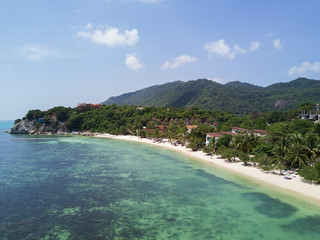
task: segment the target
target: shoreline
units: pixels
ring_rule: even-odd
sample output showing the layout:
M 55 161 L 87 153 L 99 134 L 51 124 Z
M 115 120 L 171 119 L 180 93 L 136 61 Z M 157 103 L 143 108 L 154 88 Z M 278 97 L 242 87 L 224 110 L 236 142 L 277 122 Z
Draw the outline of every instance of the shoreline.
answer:
M 303 182 L 300 176 L 293 177 L 289 180 L 278 174 L 268 173 L 262 170 L 255 167 L 249 166 L 244 166 L 242 162 L 227 162 L 223 159 L 216 155 L 212 155 L 212 157 L 200 151 L 193 152 L 193 151 L 181 146 L 175 146 L 168 142 L 162 143 L 157 143 L 152 140 L 144 138 L 141 138 L 134 136 L 114 135 L 108 134 L 98 134 L 92 137 L 101 138 L 106 138 L 110 139 L 123 140 L 142 143 L 149 144 L 156 146 L 164 147 L 171 150 L 177 151 L 187 156 L 210 165 L 219 167 L 229 171 L 253 180 L 267 186 L 274 187 L 276 191 L 281 192 L 281 190 L 284 190 L 290 194 L 296 196 L 301 199 L 306 200 L 306 198 L 319 205 L 320 201 L 320 185 Z

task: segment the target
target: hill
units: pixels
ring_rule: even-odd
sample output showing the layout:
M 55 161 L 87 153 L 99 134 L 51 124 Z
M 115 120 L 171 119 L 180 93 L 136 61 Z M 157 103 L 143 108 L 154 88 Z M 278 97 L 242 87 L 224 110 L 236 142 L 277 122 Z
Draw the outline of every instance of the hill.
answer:
M 168 106 L 192 108 L 194 107 L 204 109 L 230 111 L 237 113 L 248 113 L 257 110 L 263 112 L 277 110 L 277 109 L 286 110 L 294 108 L 305 102 L 312 102 L 316 103 L 320 102 L 320 81 L 303 78 L 298 79 L 285 83 L 277 83 L 266 87 L 262 87 L 246 83 L 236 81 L 225 84 L 221 84 L 207 79 L 192 80 L 187 82 L 177 81 L 160 85 L 153 86 L 133 92 L 122 94 L 122 95 L 110 98 L 100 104 L 107 105 L 115 104 L 120 105 L 126 104 L 131 105 L 151 106 L 164 107 Z

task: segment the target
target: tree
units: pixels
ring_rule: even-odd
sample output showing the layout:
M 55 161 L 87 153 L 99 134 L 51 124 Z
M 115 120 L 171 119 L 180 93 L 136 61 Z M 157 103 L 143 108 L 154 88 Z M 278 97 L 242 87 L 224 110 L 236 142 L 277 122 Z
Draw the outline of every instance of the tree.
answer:
M 320 183 L 320 162 L 318 162 L 314 167 L 310 166 L 305 166 L 299 171 L 299 175 L 307 180 L 317 183 Z
M 40 118 L 44 116 L 44 112 L 40 111 L 42 110 L 36 109 L 38 110 L 32 110 L 28 111 L 27 115 L 26 113 L 26 118 L 29 120 L 36 119 Z
M 207 147 L 206 145 L 203 149 L 203 152 L 209 154 L 211 154 L 212 156 L 212 154 L 215 149 L 215 144 L 212 142 L 210 142 Z
M 304 143 L 303 144 L 303 140 L 298 134 L 294 134 L 296 135 L 292 136 L 291 142 L 288 148 L 288 151 L 285 157 L 286 160 L 293 166 L 294 166 L 297 164 L 299 167 L 300 168 L 305 165 L 309 162 L 309 157 L 307 156 L 311 154 L 310 153 L 308 149 Z
M 201 149 L 205 144 L 205 134 L 200 130 L 196 129 L 192 129 L 190 133 L 188 134 L 188 138 L 190 142 L 188 146 L 187 147 L 192 149 L 194 151 Z
M 273 168 L 275 169 L 279 169 L 280 170 L 280 174 L 283 169 L 285 169 L 287 162 L 287 157 L 289 142 L 289 137 L 285 135 L 282 135 L 280 141 L 276 143 L 272 153 L 273 155 L 273 157 L 271 161 L 269 162 L 271 163 Z
M 220 154 L 222 158 L 228 159 L 231 163 L 232 159 L 234 162 L 236 158 L 239 154 L 239 151 L 237 149 L 224 147 L 220 147 L 218 151 L 218 154 Z
M 248 164 L 246 163 L 250 161 L 250 158 L 248 154 L 244 152 L 240 152 L 240 150 L 237 155 L 237 156 L 240 160 L 240 161 L 244 162 L 245 166 L 246 165 Z
M 260 168 L 266 171 L 268 171 L 272 169 L 273 168 L 272 165 L 271 158 L 265 154 L 259 154 L 253 157 L 255 158 L 251 161 L 257 162 L 258 163 Z
M 223 134 L 223 136 L 218 139 L 216 143 L 216 147 L 218 148 L 223 147 L 230 147 L 230 144 L 233 137 L 232 136 L 232 135 L 227 134 Z
M 238 133 L 234 138 L 234 140 L 232 144 L 234 148 L 235 148 L 240 151 L 242 151 L 248 154 L 258 145 L 258 138 L 255 134 L 251 133 Z
M 309 120 L 296 119 L 290 123 L 290 128 L 291 132 L 299 133 L 303 135 L 304 135 L 314 127 L 314 123 L 313 122 Z

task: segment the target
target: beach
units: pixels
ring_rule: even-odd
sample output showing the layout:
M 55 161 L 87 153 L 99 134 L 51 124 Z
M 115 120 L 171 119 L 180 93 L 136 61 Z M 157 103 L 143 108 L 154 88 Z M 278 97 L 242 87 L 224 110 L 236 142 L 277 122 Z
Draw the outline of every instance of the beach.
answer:
M 285 179 L 283 175 L 278 175 L 279 171 L 275 172 L 267 172 L 255 167 L 249 165 L 245 166 L 242 162 L 230 162 L 223 159 L 217 155 L 210 156 L 206 154 L 201 151 L 192 151 L 192 150 L 182 146 L 175 146 L 168 142 L 162 142 L 160 143 L 150 139 L 145 138 L 141 138 L 134 136 L 115 135 L 105 134 L 99 134 L 94 137 L 101 138 L 107 138 L 121 140 L 131 141 L 149 144 L 162 147 L 176 151 L 198 160 L 202 161 L 213 166 L 219 167 L 224 169 L 246 177 L 253 180 L 257 183 L 266 184 L 272 187 L 275 187 L 281 190 L 287 191 L 289 194 L 293 194 L 301 198 L 307 198 L 312 201 L 316 201 L 318 203 L 320 200 L 320 185 L 303 182 L 300 176 L 296 175 L 292 175 L 292 179 Z

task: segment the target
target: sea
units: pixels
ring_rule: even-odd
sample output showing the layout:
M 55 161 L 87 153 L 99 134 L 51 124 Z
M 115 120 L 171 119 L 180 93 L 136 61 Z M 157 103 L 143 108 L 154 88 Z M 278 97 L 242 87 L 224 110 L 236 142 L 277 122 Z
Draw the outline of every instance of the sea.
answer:
M 117 140 L 85 137 L 36 136 L 11 135 L 4 132 L 12 126 L 13 122 L 1 121 L 0 126 L 0 240 L 41 239 L 75 239 L 79 240 L 110 239 L 186 239 L 199 240 L 203 239 L 226 240 L 240 239 L 244 240 L 285 239 L 314 240 L 320 238 L 320 208 L 312 202 L 266 186 L 243 177 L 193 159 L 174 151 L 159 147 L 140 143 Z

